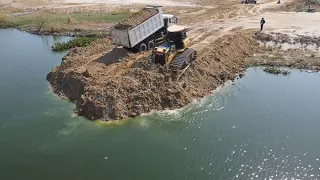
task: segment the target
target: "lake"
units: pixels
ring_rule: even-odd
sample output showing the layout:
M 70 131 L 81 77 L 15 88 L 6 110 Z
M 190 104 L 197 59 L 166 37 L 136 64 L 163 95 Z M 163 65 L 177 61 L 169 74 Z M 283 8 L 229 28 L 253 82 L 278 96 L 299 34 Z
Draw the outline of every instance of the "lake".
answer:
M 206 97 L 180 110 L 153 113 L 137 118 L 110 124 L 89 121 L 73 114 L 74 104 L 62 99 L 51 93 L 49 84 L 44 77 L 54 66 L 59 65 L 64 54 L 53 53 L 50 49 L 55 41 L 68 41 L 69 37 L 37 36 L 15 30 L 0 30 L 0 174 L 0 179 L 25 180 L 71 180 L 103 179 L 126 180 L 130 179 L 149 180 L 192 180 L 197 179 L 201 180 L 212 179 L 222 180 L 237 179 L 320 179 L 320 78 L 320 73 L 309 73 L 291 70 L 292 74 L 288 76 L 279 76 L 264 73 L 260 68 L 250 68 L 244 77 L 214 92 L 212 96 Z

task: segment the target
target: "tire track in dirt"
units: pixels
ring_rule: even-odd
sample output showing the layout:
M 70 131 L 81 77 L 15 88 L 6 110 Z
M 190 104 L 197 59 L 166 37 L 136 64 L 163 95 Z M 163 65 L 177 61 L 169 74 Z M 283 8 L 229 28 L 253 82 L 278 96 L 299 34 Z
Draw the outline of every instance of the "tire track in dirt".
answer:
M 232 18 L 227 18 L 220 20 L 212 19 L 197 23 L 192 25 L 189 29 L 188 35 L 193 41 L 193 45 L 192 47 L 200 51 L 218 38 L 224 35 L 229 33 L 233 29 L 239 28 L 248 29 L 258 29 L 260 20 L 263 16 L 266 19 L 265 32 L 278 32 L 288 34 L 291 36 L 301 35 L 312 36 L 320 36 L 320 13 L 309 13 L 271 12 L 265 12 L 266 9 L 271 8 L 279 5 L 274 1 L 266 0 L 268 1 L 263 1 L 256 5 L 246 5 L 240 4 L 236 6 L 239 10 L 236 12 L 239 16 Z M 281 3 L 286 3 L 292 0 L 286 0 Z

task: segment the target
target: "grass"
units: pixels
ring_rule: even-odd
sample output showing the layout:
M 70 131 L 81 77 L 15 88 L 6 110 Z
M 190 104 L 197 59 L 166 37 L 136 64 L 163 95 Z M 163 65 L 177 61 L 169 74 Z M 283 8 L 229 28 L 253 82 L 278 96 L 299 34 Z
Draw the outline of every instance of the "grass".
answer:
M 277 74 L 288 75 L 290 74 L 290 71 L 285 70 L 281 70 L 277 68 L 273 67 L 265 67 L 263 71 L 267 73 L 273 74 Z
M 13 26 L 13 24 L 11 23 L 9 18 L 7 14 L 1 13 L 0 14 L 0 28 L 9 28 Z
M 9 22 L 9 18 L 7 14 L 1 13 L 0 16 L 0 23 L 5 23 Z
M 10 17 L 4 14 L 0 14 L 0 28 L 17 28 L 23 30 L 38 30 L 46 32 L 62 32 L 73 31 L 79 27 L 77 26 L 84 26 L 88 25 L 89 29 L 92 25 L 94 29 L 94 24 L 109 23 L 113 23 L 118 22 L 129 17 L 131 12 L 124 10 L 119 12 L 99 13 L 83 13 L 85 12 L 69 14 L 61 13 L 57 13 L 46 11 L 38 12 L 31 14 L 22 16 Z M 38 27 L 41 26 L 41 28 Z
M 10 20 L 7 14 L 1 13 L 0 14 L 0 28 L 10 28 L 16 26 L 11 22 L 10 21 Z
M 69 16 L 67 20 L 67 23 L 70 24 L 77 24 L 78 22 L 76 19 L 70 16 Z
M 89 44 L 95 40 L 95 38 L 82 37 L 78 37 L 74 39 L 66 42 L 59 42 L 55 43 L 53 47 L 52 46 L 52 51 L 56 52 L 60 52 L 68 50 L 75 47 L 85 47 L 89 45 Z

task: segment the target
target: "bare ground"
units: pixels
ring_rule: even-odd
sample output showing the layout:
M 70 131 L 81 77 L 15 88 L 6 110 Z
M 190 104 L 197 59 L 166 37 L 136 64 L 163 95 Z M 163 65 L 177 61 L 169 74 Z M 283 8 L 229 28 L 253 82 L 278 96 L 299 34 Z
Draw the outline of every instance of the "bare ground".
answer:
M 133 13 L 139 11 L 144 5 L 143 1 L 135 1 L 131 3 L 122 3 L 119 1 L 111 3 L 107 0 L 102 3 L 97 3 L 97 1 L 86 1 L 86 3 L 81 3 L 80 1 L 48 0 L 24 0 L 26 1 L 18 0 L 0 0 L 0 14 L 8 14 L 26 12 L 33 12 L 33 14 L 40 14 L 42 13 L 51 14 L 50 16 L 58 15 L 58 17 L 63 16 L 70 16 L 74 14 L 101 14 L 110 13 L 115 14 L 123 12 L 131 12 Z M 187 0 L 183 2 L 179 1 L 157 1 L 154 5 L 165 2 L 164 4 L 164 13 L 168 13 L 175 14 L 179 20 L 179 24 L 188 25 L 208 19 L 219 20 L 227 18 L 228 19 L 235 16 L 235 11 L 238 1 L 234 0 L 230 1 L 206 0 Z M 107 35 L 111 26 L 118 22 L 108 22 L 104 23 L 98 22 L 89 22 L 81 22 L 73 24 L 64 24 L 64 26 L 53 26 L 55 30 L 45 30 L 42 32 L 37 32 L 38 27 L 37 23 L 32 26 L 23 26 L 20 30 L 39 34 L 70 35 L 80 36 L 85 35 L 98 34 Z M 34 17 L 30 17 L 28 22 L 32 22 Z M 181 7 L 183 8 L 177 8 L 177 6 Z M 147 4 L 151 4 L 148 1 Z M 28 15 L 24 17 L 29 17 Z
M 286 34 L 276 33 L 272 33 L 268 34 L 258 32 L 253 35 L 262 45 L 262 51 L 248 58 L 247 58 L 249 66 L 271 66 L 284 67 L 295 68 L 309 71 L 316 72 L 320 71 L 320 54 L 319 50 L 320 42 L 320 37 L 300 36 L 292 37 Z
M 147 63 L 147 53 L 137 54 L 132 54 L 121 49 L 115 48 L 110 44 L 110 40 L 106 39 L 99 40 L 86 48 L 77 48 L 68 53 L 61 65 L 56 67 L 46 77 L 51 84 L 54 92 L 62 97 L 69 98 L 77 104 L 77 113 L 91 119 L 114 120 L 134 116 L 154 110 L 175 109 L 185 106 L 193 100 L 208 95 L 213 90 L 228 80 L 232 80 L 245 71 L 245 67 L 262 65 L 273 66 L 284 66 L 318 71 L 320 66 L 319 59 L 320 13 L 303 13 L 277 12 L 282 5 L 277 5 L 275 1 L 262 0 L 256 5 L 247 5 L 241 4 L 237 1 L 227 1 L 221 2 L 210 0 L 185 1 L 198 6 L 190 7 L 180 5 L 184 8 L 166 7 L 166 11 L 178 15 L 180 23 L 189 25 L 188 35 L 192 40 L 193 47 L 200 53 L 197 59 L 178 83 L 173 81 L 175 74 L 161 67 Z M 262 17 L 266 19 L 264 33 L 256 32 Z M 91 11 L 97 6 L 93 4 L 83 9 Z M 174 6 L 173 1 L 166 1 L 168 6 Z M 70 4 L 74 7 L 78 6 L 82 8 L 80 4 Z M 290 3 L 290 0 L 283 0 L 282 3 Z M 117 3 L 109 5 L 119 7 Z M 262 45 L 260 49 L 258 42 Z M 268 12 L 271 8 L 273 12 Z
M 299 69 L 304 70 L 308 72 L 319 72 L 320 70 L 320 54 L 306 49 L 296 49 L 280 50 L 277 48 L 273 48 L 269 47 L 269 48 L 264 49 L 263 53 L 259 53 L 247 59 L 250 66 L 267 66 L 286 67 Z
M 69 54 L 63 64 L 69 64 L 66 66 L 62 65 L 48 74 L 48 79 L 52 85 L 54 92 L 68 97 L 76 103 L 78 113 L 91 119 L 101 119 L 105 120 L 122 119 L 130 116 L 134 116 L 154 110 L 175 109 L 185 106 L 193 100 L 208 95 L 213 90 L 228 80 L 232 80 L 245 71 L 245 67 L 262 65 L 281 66 L 319 70 L 319 59 L 316 53 L 307 56 L 310 51 L 306 49 L 288 49 L 284 51 L 281 47 L 277 48 L 275 44 L 297 44 L 303 45 L 313 44 L 317 46 L 318 38 L 311 37 L 318 35 L 318 27 L 310 24 L 318 20 L 318 14 L 313 17 L 309 14 L 271 13 L 264 13 L 264 9 L 275 6 L 272 2 L 266 1 L 257 5 L 242 5 L 237 12 L 229 11 L 219 18 L 213 16 L 210 19 L 198 22 L 191 18 L 192 23 L 188 33 L 193 40 L 193 47 L 199 51 L 199 57 L 179 82 L 173 82 L 174 75 L 161 67 L 148 64 L 145 54 L 124 54 L 122 62 L 106 65 L 96 60 L 104 54 L 94 55 L 91 59 L 86 58 L 85 63 L 78 64 L 87 56 L 77 53 L 81 60 L 77 60 L 74 55 Z M 267 21 L 265 33 L 256 33 L 252 30 L 241 30 L 256 28 L 262 15 Z M 206 9 L 195 11 L 195 17 L 200 16 L 209 12 L 213 15 L 215 11 Z M 257 40 L 263 43 L 274 43 L 272 47 L 258 48 Z M 92 50 L 81 50 L 85 52 L 92 52 Z M 70 87 L 70 82 L 76 83 Z
M 228 80 L 233 80 L 240 73 L 244 71 L 245 65 L 245 57 L 249 56 L 257 50 L 258 44 L 252 37 L 251 33 L 239 31 L 219 39 L 215 43 L 211 44 L 211 48 L 206 51 L 203 51 L 198 59 L 179 82 L 174 81 L 174 74 L 162 67 L 149 64 L 145 54 L 124 54 L 123 61 L 107 65 L 99 61 L 104 49 L 111 48 L 109 41 L 97 43 L 85 49 L 74 50 L 65 57 L 62 65 L 57 67 L 48 74 L 47 78 L 53 87 L 53 91 L 61 96 L 65 96 L 75 102 L 77 106 L 77 113 L 91 119 L 113 120 L 118 119 L 122 119 L 131 116 L 135 116 L 155 110 L 174 109 L 183 107 L 195 99 L 210 94 L 211 91 L 221 85 Z M 95 54 L 88 54 L 89 51 Z

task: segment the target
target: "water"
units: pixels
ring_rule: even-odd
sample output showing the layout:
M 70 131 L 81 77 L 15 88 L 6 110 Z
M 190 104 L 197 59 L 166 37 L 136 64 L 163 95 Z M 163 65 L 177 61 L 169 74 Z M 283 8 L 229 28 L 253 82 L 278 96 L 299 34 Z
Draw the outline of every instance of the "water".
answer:
M 320 131 L 320 74 L 300 72 L 294 69 L 289 77 L 270 75 L 258 69 L 249 69 L 245 77 L 217 91 L 214 96 L 208 97 L 181 110 L 153 114 L 112 124 L 105 124 L 89 121 L 73 115 L 74 105 L 51 94 L 49 86 L 45 79 L 46 74 L 51 68 L 59 63 L 63 54 L 55 54 L 49 51 L 54 39 L 50 36 L 36 36 L 17 31 L 0 30 L 0 143 L 0 179 L 48 180 L 91 179 L 144 179 L 148 180 L 181 179 L 285 179 L 320 179 L 320 145 L 319 141 Z M 56 37 L 55 40 L 64 41 L 68 38 Z

